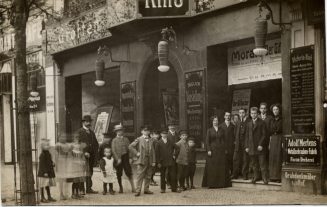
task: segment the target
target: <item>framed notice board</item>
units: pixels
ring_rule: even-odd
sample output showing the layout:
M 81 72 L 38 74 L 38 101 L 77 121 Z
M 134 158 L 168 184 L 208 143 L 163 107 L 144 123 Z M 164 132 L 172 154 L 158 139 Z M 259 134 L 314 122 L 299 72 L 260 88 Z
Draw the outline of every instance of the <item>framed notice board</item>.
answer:
M 194 137 L 195 141 L 197 147 L 201 147 L 205 131 L 204 121 L 205 97 L 205 85 L 206 87 L 205 78 L 205 69 L 185 73 L 185 90 L 186 106 L 187 128 L 190 137 Z
M 315 134 L 315 92 L 314 85 L 315 87 L 314 74 L 314 44 L 309 46 L 295 48 L 290 50 L 290 68 L 291 108 L 291 120 L 292 134 Z
M 121 108 L 120 106 L 121 112 L 121 117 L 122 125 L 123 125 L 125 129 L 125 133 L 126 137 L 128 137 L 130 141 L 133 141 L 136 135 L 135 131 L 136 122 L 135 124 L 136 110 L 136 105 L 135 107 L 136 99 L 136 81 L 131 81 L 133 82 L 129 82 L 121 83 Z

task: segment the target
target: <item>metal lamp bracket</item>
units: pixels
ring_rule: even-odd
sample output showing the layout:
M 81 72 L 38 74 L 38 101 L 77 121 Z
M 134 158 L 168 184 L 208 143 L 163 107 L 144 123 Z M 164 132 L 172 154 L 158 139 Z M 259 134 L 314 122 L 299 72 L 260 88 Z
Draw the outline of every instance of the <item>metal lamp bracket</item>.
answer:
M 279 25 L 282 29 L 286 26 L 284 25 L 290 25 L 293 23 L 289 22 L 276 22 L 273 17 L 273 13 L 271 8 L 265 0 L 261 0 L 257 6 L 259 7 L 259 12 L 261 16 L 262 8 L 264 8 L 268 10 L 268 13 L 266 17 L 267 21 L 269 19 L 271 19 L 272 24 L 277 25 Z
M 169 42 L 174 42 L 174 43 L 177 49 L 177 40 L 176 33 L 172 27 L 172 26 L 168 28 L 169 27 L 167 27 L 163 29 L 162 29 L 161 33 L 162 35 L 162 39 L 168 42 L 171 41 Z
M 98 58 L 102 58 L 103 60 L 104 56 L 108 56 L 109 54 L 110 61 L 113 62 L 121 63 L 123 62 L 128 63 L 131 61 L 125 60 L 114 60 L 112 57 L 112 53 L 110 48 L 105 45 L 104 46 L 100 46 L 97 51 L 98 57 Z

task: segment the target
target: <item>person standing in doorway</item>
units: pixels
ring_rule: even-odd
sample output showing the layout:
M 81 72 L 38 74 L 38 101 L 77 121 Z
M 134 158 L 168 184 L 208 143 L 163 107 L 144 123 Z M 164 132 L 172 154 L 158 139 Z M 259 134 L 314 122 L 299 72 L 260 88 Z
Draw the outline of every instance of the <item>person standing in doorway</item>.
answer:
M 222 139 L 224 140 L 225 146 L 226 161 L 226 165 L 228 172 L 230 178 L 232 174 L 233 165 L 233 161 L 234 145 L 235 137 L 234 132 L 235 128 L 234 124 L 231 123 L 231 113 L 229 112 L 225 112 L 224 118 L 225 120 L 220 126 L 220 128 L 222 132 Z M 228 186 L 230 185 L 231 187 L 231 182 L 229 185 L 227 180 L 227 184 Z
M 150 182 L 152 174 L 153 167 L 155 166 L 156 162 L 154 144 L 154 139 L 153 139 L 149 137 L 150 132 L 148 127 L 144 125 L 141 129 L 142 136 L 141 136 L 136 139 L 129 145 L 129 149 L 136 154 L 137 158 L 135 164 L 137 164 L 137 187 L 135 196 L 137 197 L 140 196 L 143 182 L 144 180 L 144 194 L 153 194 L 153 192 L 149 190 Z
M 271 121 L 270 126 L 271 137 L 269 147 L 270 147 L 269 154 L 269 175 L 270 181 L 279 182 L 281 182 L 282 159 L 282 145 L 283 141 L 282 130 L 282 125 L 281 108 L 279 104 L 275 104 L 271 106 L 271 111 L 273 112 L 274 116 L 273 120 Z
M 251 113 L 252 121 L 249 121 L 247 124 L 245 140 L 245 149 L 248 154 L 249 154 L 251 163 L 250 164 L 254 174 L 252 181 L 253 185 L 254 184 L 259 180 L 259 166 L 261 170 L 261 173 L 264 184 L 268 184 L 268 178 L 266 158 L 265 154 L 267 149 L 263 146 L 266 136 L 266 129 L 265 124 L 262 120 L 258 118 L 258 108 L 256 107 L 251 107 L 250 111 Z
M 260 112 L 259 118 L 264 121 L 266 129 L 266 136 L 263 145 L 264 148 L 268 150 L 265 151 L 266 160 L 267 164 L 268 167 L 269 159 L 269 151 L 268 147 L 270 138 L 270 128 L 271 122 L 273 119 L 273 117 L 267 113 L 268 109 L 268 107 L 267 103 L 263 102 L 261 103 L 259 108 Z
M 84 148 L 84 152 L 87 162 L 87 167 L 88 175 L 86 178 L 86 193 L 91 194 L 97 194 L 98 192 L 93 190 L 92 187 L 92 182 L 93 168 L 97 163 L 97 158 L 99 145 L 94 132 L 91 130 L 91 126 L 92 120 L 90 115 L 85 115 L 82 120 L 82 128 L 79 129 L 77 133 L 78 133 L 78 138 L 81 143 L 85 143 L 86 147 Z M 82 192 L 84 189 L 84 187 L 82 187 Z
M 128 138 L 124 137 L 124 127 L 121 125 L 118 125 L 114 126 L 114 132 L 116 133 L 116 137 L 112 140 L 112 153 L 115 160 L 117 164 L 116 168 L 118 184 L 119 184 L 119 193 L 123 193 L 122 178 L 123 169 L 128 178 L 131 185 L 132 191 L 134 194 L 135 190 L 134 183 L 133 179 L 131 166 L 129 160 L 129 145 L 130 143 Z
M 235 144 L 233 160 L 233 179 L 237 179 L 239 176 L 241 171 L 244 180 L 248 180 L 249 166 L 249 157 L 248 153 L 245 152 L 245 135 L 247 122 L 250 120 L 246 117 L 246 109 L 240 109 L 239 112 L 240 121 L 236 124 L 235 129 Z
M 178 134 L 176 125 L 172 123 L 171 123 L 169 124 L 168 125 L 168 133 L 167 138 L 174 144 L 178 142 L 179 140 L 179 136 Z M 167 183 L 168 188 L 172 187 L 170 185 L 170 175 L 169 177 L 166 173 Z M 172 168 L 176 170 L 176 172 L 175 172 L 177 175 L 177 165 L 175 159 L 173 165 L 175 166 Z

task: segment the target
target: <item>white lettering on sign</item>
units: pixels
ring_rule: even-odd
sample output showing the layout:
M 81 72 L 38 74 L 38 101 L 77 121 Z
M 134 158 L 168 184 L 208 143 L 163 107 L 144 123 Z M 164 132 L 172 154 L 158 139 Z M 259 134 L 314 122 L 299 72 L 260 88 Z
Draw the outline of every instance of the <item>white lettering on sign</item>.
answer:
M 316 147 L 317 145 L 317 141 L 311 141 L 308 139 L 289 139 L 288 142 L 288 147 Z
M 174 8 L 172 7 L 181 8 L 183 5 L 183 0 L 174 0 L 174 2 L 171 1 L 173 0 L 146 0 L 145 8 Z
M 311 180 L 315 181 L 317 176 L 312 174 L 313 173 L 305 173 L 289 172 L 285 172 L 285 174 L 284 174 L 286 179 L 298 179 L 307 180 Z

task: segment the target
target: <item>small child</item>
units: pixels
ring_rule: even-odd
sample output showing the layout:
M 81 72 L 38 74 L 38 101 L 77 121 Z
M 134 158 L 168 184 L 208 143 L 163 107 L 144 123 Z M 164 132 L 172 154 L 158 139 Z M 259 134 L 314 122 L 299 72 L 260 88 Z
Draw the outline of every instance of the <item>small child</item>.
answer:
M 41 147 L 42 151 L 39 157 L 39 168 L 38 170 L 39 184 L 41 192 L 41 202 L 45 203 L 50 202 L 55 202 L 56 200 L 51 197 L 50 188 L 51 186 L 55 186 L 56 183 L 55 180 L 54 163 L 53 163 L 51 155 L 49 151 L 50 146 L 49 144 L 49 140 L 47 139 L 42 139 L 41 142 Z M 45 187 L 47 194 L 48 198 L 46 201 L 44 194 L 44 189 Z
M 116 180 L 117 179 L 115 167 L 114 169 L 114 158 L 112 157 L 112 153 L 111 148 L 107 147 L 105 148 L 104 149 L 104 158 L 103 156 L 100 160 L 100 168 L 103 174 L 103 179 L 102 177 L 103 183 L 103 195 L 106 195 L 107 193 L 107 185 L 109 182 L 109 193 L 114 196 L 115 192 L 113 189 L 113 184 Z
M 189 150 L 188 153 L 188 171 L 186 179 L 186 184 L 188 189 L 195 189 L 193 182 L 193 180 L 196 168 L 196 156 L 195 143 L 194 138 L 190 137 L 188 141 Z
M 188 162 L 188 155 L 189 147 L 187 141 L 187 139 L 188 135 L 186 130 L 182 130 L 181 132 L 180 130 L 180 140 L 175 144 L 176 146 L 176 154 L 177 160 L 176 158 L 177 168 L 177 176 L 179 183 L 179 189 L 185 191 L 186 189 L 185 184 L 185 180 L 187 176 Z
M 103 133 L 103 141 L 100 145 L 99 148 L 98 157 L 100 161 L 104 156 L 104 149 L 107 148 L 111 148 L 112 138 L 109 133 Z

